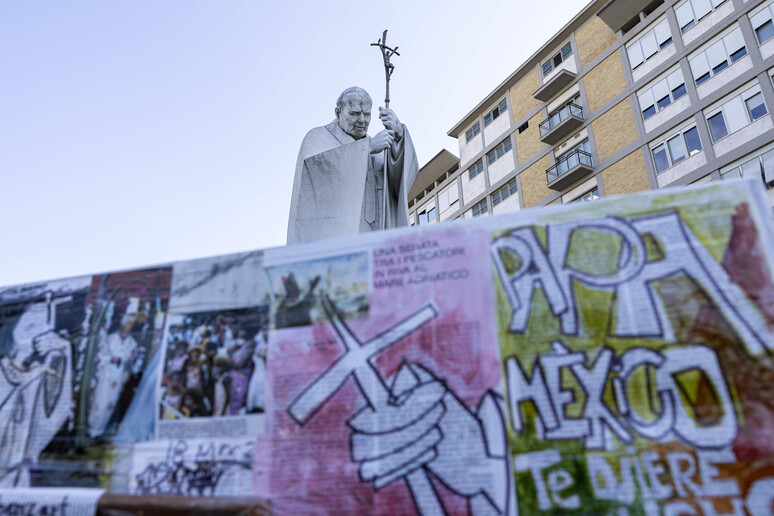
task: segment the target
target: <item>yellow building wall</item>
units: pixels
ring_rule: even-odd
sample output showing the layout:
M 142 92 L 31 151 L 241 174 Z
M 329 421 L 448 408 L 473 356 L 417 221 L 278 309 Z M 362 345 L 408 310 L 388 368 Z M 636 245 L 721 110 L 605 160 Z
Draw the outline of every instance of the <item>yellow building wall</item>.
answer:
M 598 157 L 600 162 L 608 158 L 623 148 L 637 140 L 638 136 L 630 101 L 628 97 L 619 103 L 591 123 Z
M 544 143 L 539 140 L 539 125 L 542 121 L 542 114 L 538 113 L 528 121 L 528 128 L 521 133 L 514 133 L 516 150 L 520 166 L 545 147 Z
M 521 180 L 522 196 L 525 207 L 531 207 L 551 193 L 552 191 L 547 188 L 546 171 L 550 166 L 550 160 L 548 154 L 520 173 Z
M 537 71 L 533 71 L 510 90 L 511 103 L 513 114 L 514 124 L 520 120 L 539 104 L 539 101 L 535 99 L 532 95 L 539 87 Z
M 631 193 L 650 189 L 650 184 L 648 179 L 642 150 L 638 149 L 604 170 L 601 173 L 606 196 Z
M 589 23 L 576 32 L 576 42 L 581 65 L 581 69 L 585 67 L 612 45 L 616 43 L 616 35 L 600 18 L 595 16 Z
M 614 52 L 586 74 L 583 78 L 588 105 L 590 113 L 594 112 L 626 89 L 626 81 L 620 55 L 619 52 Z

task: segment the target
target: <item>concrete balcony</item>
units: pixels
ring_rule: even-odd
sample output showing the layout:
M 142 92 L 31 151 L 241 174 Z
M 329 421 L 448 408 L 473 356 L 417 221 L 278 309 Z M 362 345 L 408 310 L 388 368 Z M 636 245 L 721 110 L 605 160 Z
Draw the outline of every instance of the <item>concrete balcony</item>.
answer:
M 558 163 L 546 171 L 547 187 L 554 190 L 559 191 L 563 190 L 592 173 L 594 169 L 592 155 L 579 149 L 576 149 L 562 157 Z
M 575 80 L 577 76 L 576 73 L 566 69 L 561 69 L 549 78 L 538 90 L 533 93 L 534 98 L 541 101 L 548 101 L 559 93 Z
M 615 32 L 621 31 L 624 26 L 633 24 L 639 21 L 639 14 L 651 3 L 647 0 L 610 0 L 596 15 Z
M 540 140 L 547 144 L 553 145 L 559 142 L 568 136 L 582 124 L 584 120 L 582 108 L 575 104 L 570 102 L 558 109 L 539 125 L 540 135 Z

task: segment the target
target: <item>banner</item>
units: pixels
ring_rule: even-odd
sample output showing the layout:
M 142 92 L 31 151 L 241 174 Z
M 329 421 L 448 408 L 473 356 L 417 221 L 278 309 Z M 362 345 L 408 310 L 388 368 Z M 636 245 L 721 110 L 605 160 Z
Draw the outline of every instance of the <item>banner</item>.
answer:
M 774 246 L 771 213 L 756 182 L 725 182 L 721 185 L 651 192 L 584 203 L 181 262 L 153 268 L 0 288 L 0 445 L 0 487 L 98 487 L 133 495 L 254 496 L 269 499 L 274 514 L 613 514 L 617 515 L 774 514 Z
M 593 203 L 576 210 L 528 214 L 508 226 L 492 223 L 490 254 L 494 269 L 498 329 L 508 408 L 508 429 L 520 513 L 527 514 L 546 512 L 667 515 L 694 514 L 771 514 L 774 497 L 774 399 L 771 394 L 774 309 L 770 213 L 747 195 L 747 184 L 630 197 L 624 202 Z

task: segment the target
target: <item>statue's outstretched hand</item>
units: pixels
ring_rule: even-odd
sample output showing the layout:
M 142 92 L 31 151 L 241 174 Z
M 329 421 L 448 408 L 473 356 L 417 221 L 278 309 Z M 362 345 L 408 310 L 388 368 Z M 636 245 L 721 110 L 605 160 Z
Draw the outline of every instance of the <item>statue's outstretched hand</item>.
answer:
M 397 140 L 403 139 L 404 128 L 395 113 L 391 109 L 387 108 L 379 107 L 379 117 L 386 129 L 392 131 Z
M 376 154 L 390 148 L 392 143 L 394 139 L 394 133 L 389 130 L 383 130 L 376 134 L 374 137 L 370 138 L 370 154 Z

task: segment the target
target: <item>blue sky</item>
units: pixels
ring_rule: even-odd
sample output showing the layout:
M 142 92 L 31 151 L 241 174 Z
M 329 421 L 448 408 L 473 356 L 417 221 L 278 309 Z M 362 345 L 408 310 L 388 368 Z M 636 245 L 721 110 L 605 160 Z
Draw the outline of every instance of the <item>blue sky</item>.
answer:
M 388 42 L 400 46 L 391 87 L 391 106 L 410 130 L 422 165 L 444 147 L 458 154 L 457 143 L 445 133 L 587 4 L 581 0 L 552 0 L 549 9 L 537 9 L 532 1 L 479 1 L 389 2 L 318 1 L 274 2 L 251 0 L 75 1 L 0 2 L 0 215 L 0 286 L 129 268 L 284 244 L 293 173 L 299 145 L 309 128 L 331 122 L 336 97 L 347 86 L 358 85 L 368 89 L 378 106 L 384 97 L 383 68 L 378 50 L 369 46 L 388 28 Z M 368 133 L 381 129 L 375 116 Z

